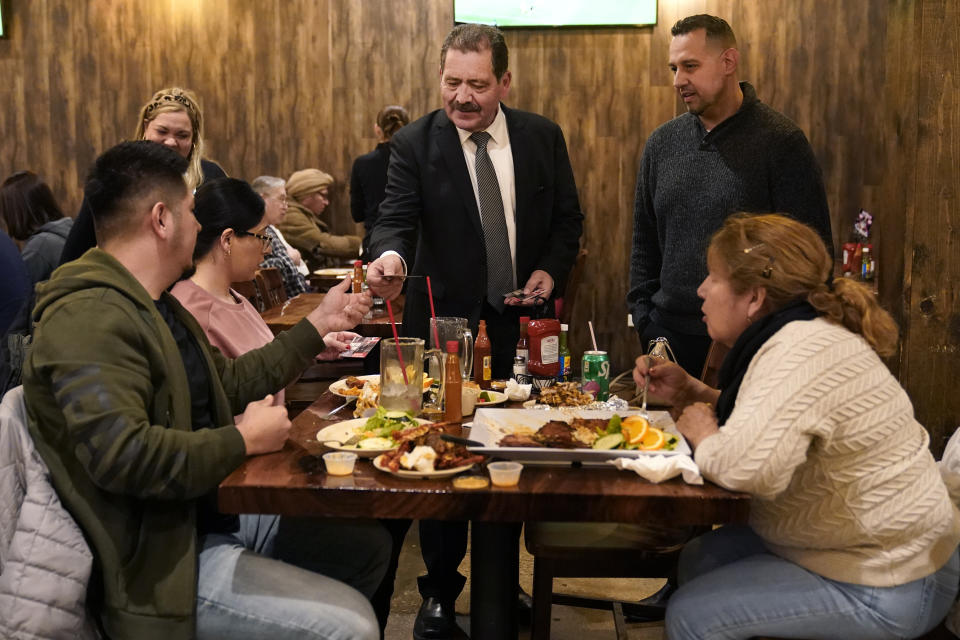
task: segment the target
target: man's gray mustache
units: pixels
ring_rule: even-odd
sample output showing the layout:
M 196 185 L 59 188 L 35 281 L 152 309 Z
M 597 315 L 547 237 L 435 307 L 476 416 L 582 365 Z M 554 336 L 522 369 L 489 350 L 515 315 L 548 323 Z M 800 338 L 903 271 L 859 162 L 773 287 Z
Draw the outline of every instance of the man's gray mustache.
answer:
M 465 112 L 479 112 L 481 109 L 479 105 L 475 103 L 456 103 L 454 108 L 458 111 Z

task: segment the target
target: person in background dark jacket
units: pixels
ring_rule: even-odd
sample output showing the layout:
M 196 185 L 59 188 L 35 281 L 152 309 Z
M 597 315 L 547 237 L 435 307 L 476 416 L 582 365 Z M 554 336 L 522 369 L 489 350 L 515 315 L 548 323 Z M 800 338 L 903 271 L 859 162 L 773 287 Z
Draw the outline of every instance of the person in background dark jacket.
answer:
M 362 245 L 363 249 L 362 259 L 368 263 L 371 259 L 368 252 L 370 235 L 378 216 L 380 203 L 384 200 L 387 170 L 390 156 L 390 140 L 394 133 L 410 122 L 409 114 L 402 106 L 390 105 L 383 108 L 377 115 L 374 131 L 379 142 L 374 150 L 357 158 L 354 162 L 351 173 L 350 191 L 351 201 L 351 213 L 355 222 L 364 224 L 365 234 Z
M 4 336 L 18 313 L 30 295 L 29 281 L 24 263 L 15 244 L 6 233 L 0 230 L 0 272 L 3 276 L 0 280 L 0 336 Z
M 61 252 L 74 220 L 64 216 L 49 187 L 37 174 L 29 171 L 18 171 L 7 178 L 0 187 L 0 221 L 8 233 L 21 246 L 21 254 L 30 278 L 31 285 L 47 280 L 58 265 Z
M 142 106 L 134 136 L 134 140 L 151 140 L 172 148 L 189 161 L 185 177 L 189 186 L 193 191 L 204 181 L 227 176 L 225 172 L 217 163 L 203 158 L 204 146 L 202 112 L 196 95 L 188 89 L 173 87 L 158 90 L 147 103 Z M 85 197 L 60 258 L 60 264 L 77 259 L 87 250 L 97 244 L 92 217 Z

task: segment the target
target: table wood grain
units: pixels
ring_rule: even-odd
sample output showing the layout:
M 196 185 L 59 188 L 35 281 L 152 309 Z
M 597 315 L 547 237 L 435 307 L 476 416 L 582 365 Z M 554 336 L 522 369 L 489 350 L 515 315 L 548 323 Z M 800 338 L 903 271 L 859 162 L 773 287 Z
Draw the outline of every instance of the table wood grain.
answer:
M 261 312 L 261 316 L 267 325 L 275 335 L 291 328 L 310 313 L 317 306 L 321 303 L 325 295 L 321 293 L 302 293 L 290 299 L 282 305 L 276 306 Z M 362 336 L 377 337 L 392 337 L 392 330 L 386 309 L 376 311 L 369 318 L 365 318 L 353 330 Z M 402 331 L 403 296 L 401 295 L 391 303 L 398 323 L 398 331 Z

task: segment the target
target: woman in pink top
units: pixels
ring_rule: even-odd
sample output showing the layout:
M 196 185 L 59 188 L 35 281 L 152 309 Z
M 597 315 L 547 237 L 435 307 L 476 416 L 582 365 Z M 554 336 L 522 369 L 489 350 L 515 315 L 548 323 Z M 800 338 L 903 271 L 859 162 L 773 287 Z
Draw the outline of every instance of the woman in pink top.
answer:
M 231 178 L 222 178 L 204 183 L 195 194 L 195 216 L 203 227 L 198 235 L 194 252 L 195 271 L 189 279 L 180 280 L 171 292 L 192 314 L 204 330 L 211 343 L 229 357 L 234 358 L 273 340 L 274 336 L 251 303 L 229 287 L 232 282 L 251 280 L 271 245 L 270 238 L 263 233 L 267 223 L 264 219 L 264 201 L 245 181 Z M 319 358 L 332 359 L 345 349 L 355 335 L 349 331 L 326 335 L 327 349 Z M 285 394 L 281 391 L 275 395 L 277 404 L 283 404 Z

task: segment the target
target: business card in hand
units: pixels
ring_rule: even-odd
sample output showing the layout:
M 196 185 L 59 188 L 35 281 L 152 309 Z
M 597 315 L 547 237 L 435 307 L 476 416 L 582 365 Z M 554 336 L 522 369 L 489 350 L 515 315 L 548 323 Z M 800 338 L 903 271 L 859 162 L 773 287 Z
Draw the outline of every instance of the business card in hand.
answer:
M 376 345 L 380 341 L 380 337 L 358 337 L 353 339 L 349 349 L 340 353 L 339 358 L 365 358 Z

